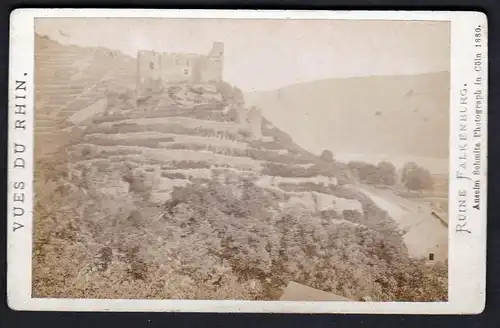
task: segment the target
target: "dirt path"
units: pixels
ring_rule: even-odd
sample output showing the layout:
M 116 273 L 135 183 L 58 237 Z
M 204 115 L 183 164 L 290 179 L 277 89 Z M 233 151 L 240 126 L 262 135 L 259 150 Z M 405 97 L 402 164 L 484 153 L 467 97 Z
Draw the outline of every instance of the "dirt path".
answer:
M 447 247 L 447 226 L 437 218 L 432 215 L 432 209 L 429 207 L 414 201 L 403 198 L 395 194 L 389 190 L 382 190 L 369 186 L 361 186 L 358 189 L 369 197 L 382 209 L 388 212 L 389 216 L 396 222 L 401 230 L 404 234 L 403 238 L 408 249 L 409 255 L 413 257 L 427 257 L 429 253 L 435 252 L 435 249 Z

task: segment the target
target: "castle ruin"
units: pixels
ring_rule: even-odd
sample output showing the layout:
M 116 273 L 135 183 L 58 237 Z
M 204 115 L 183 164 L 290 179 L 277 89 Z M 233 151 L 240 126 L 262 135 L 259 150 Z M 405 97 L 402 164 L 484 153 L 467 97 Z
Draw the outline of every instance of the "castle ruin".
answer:
M 206 55 L 187 53 L 165 53 L 143 50 L 138 52 L 137 61 L 137 71 L 136 76 L 137 82 L 137 94 L 138 100 L 143 97 L 146 97 L 152 93 L 160 93 L 173 84 L 199 84 L 216 83 L 223 82 L 224 44 L 220 42 L 215 42 L 210 52 Z M 232 103 L 223 111 L 229 111 L 229 107 L 237 111 L 237 120 L 244 130 L 248 131 L 253 139 L 262 139 L 262 114 L 260 110 L 256 108 L 252 108 L 248 110 L 241 104 Z
M 224 44 L 216 41 L 208 55 L 203 55 L 187 53 L 163 53 L 152 51 L 139 51 L 137 58 L 137 89 L 140 94 L 151 92 L 158 92 L 162 91 L 165 85 L 173 83 L 189 83 L 194 84 L 216 82 L 222 81 L 224 52 Z

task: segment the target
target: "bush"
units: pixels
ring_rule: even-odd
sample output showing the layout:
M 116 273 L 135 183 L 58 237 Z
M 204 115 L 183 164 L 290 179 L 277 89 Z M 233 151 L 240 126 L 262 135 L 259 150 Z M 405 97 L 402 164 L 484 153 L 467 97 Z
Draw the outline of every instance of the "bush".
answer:
M 309 159 L 303 156 L 295 155 L 288 155 L 290 154 L 285 155 L 279 154 L 275 152 L 257 149 L 248 149 L 248 156 L 253 159 L 258 160 L 280 163 L 289 164 L 308 164 L 310 163 Z
M 185 174 L 178 172 L 162 172 L 161 176 L 167 178 L 172 179 L 176 179 L 187 180 L 188 178 Z
M 341 186 L 343 186 L 353 182 L 354 180 L 352 176 L 348 170 L 344 169 L 340 170 L 336 176 L 338 185 Z
M 242 128 L 238 130 L 238 132 L 241 136 L 245 138 L 249 138 L 251 137 L 251 133 L 248 129 Z
M 249 146 L 252 148 L 268 150 L 285 150 L 284 145 L 278 142 L 266 142 L 259 140 L 253 140 L 249 141 Z M 294 150 L 289 150 L 290 152 L 294 152 Z
M 386 185 L 393 185 L 396 183 L 397 179 L 397 175 L 395 166 L 390 162 L 386 161 L 383 161 L 378 164 L 378 173 L 380 177 L 381 182 Z
M 87 139 L 89 143 L 100 146 L 135 146 L 151 148 L 160 148 L 160 143 L 171 142 L 175 141 L 174 137 L 165 136 L 167 137 L 147 138 L 148 139 L 140 138 L 114 139 L 111 139 L 99 137 L 91 137 Z
M 244 102 L 244 98 L 243 93 L 239 88 L 235 86 L 231 86 L 228 82 L 222 81 L 217 83 L 217 88 L 218 90 L 221 94 L 225 102 L 239 103 L 237 102 L 242 103 Z
M 430 172 L 426 169 L 417 165 L 418 164 L 411 162 L 407 162 L 404 166 L 402 174 L 402 181 L 405 187 L 409 190 L 413 190 L 417 191 L 428 190 L 432 189 L 434 185 L 434 181 Z
M 287 165 L 268 162 L 262 163 L 263 167 L 262 174 L 270 176 L 289 177 L 306 178 L 313 177 L 322 174 L 313 168 L 315 167 L 310 168 L 306 168 L 301 166 Z
M 201 120 L 206 120 L 218 122 L 226 121 L 220 109 L 216 106 L 212 109 L 204 109 L 200 106 L 194 106 L 188 109 L 184 108 L 176 108 L 173 106 L 169 106 L 165 109 L 155 109 L 150 111 L 138 113 L 115 114 L 93 118 L 93 124 L 97 124 L 106 123 L 129 119 L 140 118 L 155 118 L 178 117 L 188 117 Z
M 162 166 L 162 169 L 169 169 L 173 168 L 184 169 L 203 169 L 210 168 L 211 164 L 205 161 L 197 161 L 181 160 L 179 161 L 172 161 L 170 165 Z
M 263 125 L 262 129 L 263 135 L 272 137 L 277 141 L 284 144 L 290 145 L 294 145 L 293 139 L 286 133 L 274 126 L 268 121 L 264 118 L 263 119 Z
M 322 161 L 329 162 L 333 162 L 334 160 L 333 154 L 332 152 L 328 150 L 324 150 L 320 156 L 320 158 Z
M 227 131 L 220 131 L 216 129 L 199 127 L 193 128 L 189 128 L 182 125 L 174 123 L 170 124 L 153 124 L 141 125 L 128 123 L 130 124 L 116 124 L 110 127 L 100 126 L 93 126 L 89 127 L 87 133 L 91 134 L 95 133 L 104 134 L 131 133 L 136 132 L 156 132 L 177 134 L 186 135 L 192 135 L 204 137 L 217 137 L 222 132 L 224 133 L 227 139 L 235 141 L 243 141 L 244 139 L 241 135 Z
M 158 181 L 154 181 L 154 173 L 146 172 L 140 169 L 135 169 L 133 170 L 129 170 L 123 174 L 122 179 L 129 184 L 129 191 L 137 195 L 146 199 L 150 196 L 154 188 L 154 183 Z
M 221 94 L 224 100 L 227 102 L 231 101 L 233 96 L 233 90 L 232 86 L 228 83 L 224 81 L 220 81 L 222 82 L 218 82 L 216 86 L 218 90 Z
M 352 161 L 348 163 L 348 167 L 357 177 L 361 181 L 369 184 L 380 185 L 393 185 L 396 181 L 397 177 L 396 173 L 396 169 L 392 163 L 385 161 L 381 162 L 377 165 L 370 164 L 358 161 Z

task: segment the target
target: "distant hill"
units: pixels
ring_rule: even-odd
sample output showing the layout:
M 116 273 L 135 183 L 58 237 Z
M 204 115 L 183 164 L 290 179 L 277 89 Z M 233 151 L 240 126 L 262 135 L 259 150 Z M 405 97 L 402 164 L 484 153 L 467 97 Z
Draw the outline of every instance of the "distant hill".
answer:
M 302 146 L 317 153 L 323 148 L 328 148 L 338 153 L 377 155 L 384 154 L 396 156 L 435 158 L 445 159 L 448 155 L 449 114 L 448 71 L 417 75 L 393 76 L 375 76 L 322 80 L 292 85 L 276 90 L 249 93 L 245 94 L 246 104 L 261 107 L 263 114 L 275 124 L 289 134 Z

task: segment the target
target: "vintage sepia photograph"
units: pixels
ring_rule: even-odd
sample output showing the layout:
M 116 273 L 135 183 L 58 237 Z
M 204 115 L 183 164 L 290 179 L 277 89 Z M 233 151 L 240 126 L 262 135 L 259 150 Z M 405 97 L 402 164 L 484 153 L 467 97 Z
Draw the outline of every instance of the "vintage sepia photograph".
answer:
M 380 11 L 49 9 L 17 9 L 10 16 L 8 193 L 7 206 L 7 304 L 13 310 L 48 311 L 381 314 L 480 314 L 485 308 L 486 286 L 488 35 L 487 17 L 480 12 Z
M 450 23 L 446 21 L 358 20 L 126 18 L 76 18 L 43 17 L 34 19 L 34 191 L 32 265 L 32 296 L 40 298 L 309 301 L 404 302 L 439 302 L 448 301 L 448 225 L 450 105 Z

